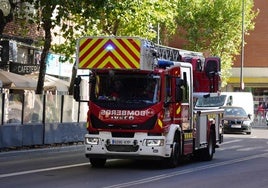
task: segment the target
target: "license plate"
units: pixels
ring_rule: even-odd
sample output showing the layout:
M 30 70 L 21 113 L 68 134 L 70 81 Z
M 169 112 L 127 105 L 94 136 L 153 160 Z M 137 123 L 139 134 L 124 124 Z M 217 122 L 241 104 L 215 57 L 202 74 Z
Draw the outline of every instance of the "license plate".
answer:
M 241 125 L 231 125 L 232 128 L 241 128 Z
M 111 142 L 112 145 L 132 145 L 133 142 L 130 140 L 126 140 L 116 139 L 112 139 Z

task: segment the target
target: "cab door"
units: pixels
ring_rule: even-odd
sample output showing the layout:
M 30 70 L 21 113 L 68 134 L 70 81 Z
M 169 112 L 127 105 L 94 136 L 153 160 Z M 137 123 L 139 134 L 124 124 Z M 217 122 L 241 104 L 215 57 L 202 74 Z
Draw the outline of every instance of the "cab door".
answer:
M 180 103 L 175 103 L 176 113 L 180 115 L 180 123 L 182 131 L 182 150 L 184 155 L 192 154 L 193 152 L 194 144 L 194 140 L 193 113 L 193 82 L 192 67 L 190 64 L 182 63 L 180 69 L 180 79 L 176 78 L 176 87 L 180 89 L 175 90 L 177 93 L 180 92 Z

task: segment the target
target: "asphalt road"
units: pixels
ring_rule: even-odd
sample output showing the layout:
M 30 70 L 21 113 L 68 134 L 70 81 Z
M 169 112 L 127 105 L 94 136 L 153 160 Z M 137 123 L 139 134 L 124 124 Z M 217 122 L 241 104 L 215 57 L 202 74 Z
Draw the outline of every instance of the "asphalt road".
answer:
M 49 187 L 72 188 L 74 187 L 79 188 L 87 187 L 98 188 L 119 188 L 128 187 L 149 188 L 147 187 L 161 188 L 165 187 L 170 188 L 176 187 L 187 188 L 198 188 L 202 187 L 207 188 L 233 188 L 255 188 L 268 187 L 268 179 L 267 175 L 268 169 L 268 128 L 254 128 L 251 135 L 231 134 L 224 134 L 224 142 L 217 150 L 213 160 L 208 162 L 200 162 L 188 161 L 176 168 L 172 169 L 163 169 L 159 167 L 157 162 L 143 161 L 119 160 L 114 160 L 108 161 L 105 167 L 100 169 L 92 168 L 84 155 L 82 146 L 76 146 L 61 148 L 46 149 L 15 152 L 4 152 L 0 153 L 0 188 L 11 188 L 15 187 L 26 188 L 45 188 Z

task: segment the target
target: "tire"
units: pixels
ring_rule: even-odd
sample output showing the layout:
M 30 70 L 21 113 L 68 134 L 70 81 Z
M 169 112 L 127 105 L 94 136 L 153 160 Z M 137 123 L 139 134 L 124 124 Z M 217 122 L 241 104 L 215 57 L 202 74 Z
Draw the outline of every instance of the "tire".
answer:
M 170 157 L 169 158 L 164 160 L 164 166 L 168 168 L 174 168 L 178 166 L 180 159 L 180 140 L 178 135 L 176 135 L 174 136 L 173 147 L 172 152 Z
M 104 167 L 106 162 L 106 158 L 90 158 L 89 160 L 91 164 L 92 167 L 96 168 L 100 168 Z
M 214 158 L 213 157 L 215 151 L 214 144 L 214 137 L 213 135 L 215 134 L 211 133 L 209 137 L 208 145 L 207 146 L 201 153 L 201 159 L 204 161 L 210 161 Z

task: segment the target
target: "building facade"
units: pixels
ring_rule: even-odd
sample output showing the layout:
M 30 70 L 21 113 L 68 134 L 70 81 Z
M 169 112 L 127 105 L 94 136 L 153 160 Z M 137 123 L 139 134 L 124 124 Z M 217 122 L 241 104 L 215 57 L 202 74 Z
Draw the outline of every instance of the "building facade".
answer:
M 268 0 L 254 0 L 254 9 L 259 11 L 259 13 L 254 21 L 255 23 L 255 29 L 245 36 L 244 41 L 245 41 L 244 50 L 244 59 L 243 66 L 241 66 L 241 56 L 236 57 L 231 70 L 231 76 L 225 88 L 222 88 L 222 91 L 241 91 L 240 82 L 240 78 L 243 78 L 244 87 L 243 91 L 247 91 L 252 92 L 254 97 L 254 101 L 255 109 L 257 109 L 259 103 L 263 103 L 268 104 L 268 61 L 266 60 L 266 56 L 268 53 Z M 181 48 L 186 41 L 182 41 L 177 34 L 170 43 L 171 46 Z M 178 41 L 180 41 L 180 46 L 178 46 Z
M 266 60 L 266 56 L 268 53 L 268 1 L 264 0 L 254 0 L 254 9 L 259 10 L 259 13 L 255 20 L 255 29 L 249 33 L 251 35 L 245 36 L 244 57 L 244 62 L 242 67 L 241 59 L 241 55 L 237 57 L 233 65 L 231 78 L 229 80 L 226 90 L 231 91 L 235 91 L 240 90 L 240 81 L 241 75 L 244 83 L 244 91 L 252 91 L 254 98 L 255 110 L 259 104 L 259 103 L 263 103 L 267 104 L 268 100 L 268 61 Z

